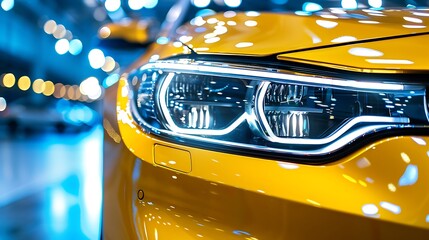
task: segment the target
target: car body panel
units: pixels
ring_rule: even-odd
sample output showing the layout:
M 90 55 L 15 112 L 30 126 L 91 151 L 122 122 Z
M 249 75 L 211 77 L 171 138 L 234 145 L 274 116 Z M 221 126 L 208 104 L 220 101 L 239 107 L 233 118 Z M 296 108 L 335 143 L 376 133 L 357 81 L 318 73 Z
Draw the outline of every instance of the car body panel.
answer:
M 148 132 L 139 125 L 132 116 L 130 102 L 132 94 L 127 73 L 116 84 L 106 90 L 104 110 L 105 146 L 104 176 L 103 237 L 109 239 L 287 239 L 429 239 L 429 169 L 428 152 L 429 136 L 399 136 L 386 138 L 373 142 L 346 156 L 323 165 L 309 165 L 213 151 L 165 141 Z M 303 29 L 320 27 L 314 21 L 323 17 L 306 17 L 266 14 L 256 16 L 236 15 L 236 22 L 267 16 L 266 21 L 258 21 L 256 27 L 242 26 L 243 31 L 228 29 L 217 42 L 206 43 L 204 36 L 190 35 L 192 29 L 196 28 L 189 25 L 178 31 L 189 38 L 165 44 L 154 43 L 132 68 L 137 68 L 146 63 L 174 56 L 194 57 L 189 49 L 206 56 L 211 54 L 250 56 L 263 56 L 290 51 L 298 53 L 306 49 L 314 54 L 308 63 L 319 65 L 339 65 L 334 56 L 343 57 L 345 63 L 351 62 L 354 56 L 344 56 L 347 49 L 344 43 L 331 43 L 332 39 L 340 37 L 342 32 L 352 32 L 366 42 L 356 43 L 356 46 L 372 48 L 385 52 L 387 58 L 398 56 L 383 49 L 395 45 L 395 39 L 373 42 L 375 38 L 421 33 L 425 30 L 391 27 L 402 24 L 404 14 L 413 15 L 414 10 L 364 13 L 386 23 L 376 27 L 368 24 L 359 23 L 357 19 L 340 19 L 335 32 L 322 28 L 316 33 L 323 38 L 322 42 L 314 44 L 312 38 Z M 185 156 L 185 165 L 175 166 L 176 150 L 182 153 L 189 153 L 190 160 Z M 167 147 L 170 154 L 159 159 L 156 155 L 156 146 Z M 424 59 L 416 53 L 407 56 L 427 70 Z M 283 17 L 284 25 L 291 24 L 287 31 L 276 28 L 273 21 Z M 279 55 L 280 60 L 302 61 L 299 55 Z M 246 41 L 255 43 L 251 47 L 236 48 L 235 44 Z M 219 21 L 229 22 L 224 15 L 219 15 Z M 393 15 L 397 17 L 372 16 L 368 14 Z M 422 44 L 425 38 L 416 36 L 418 44 Z M 272 38 L 265 37 L 264 33 L 277 35 Z M 329 57 L 326 51 L 332 51 L 333 55 Z M 388 67 L 398 70 L 401 66 Z M 277 31 L 262 31 L 273 28 Z M 296 34 L 296 39 L 287 40 Z M 360 66 L 349 65 L 358 68 L 367 68 Z M 411 38 L 398 38 L 399 41 Z
M 289 237 L 296 239 L 344 237 L 355 239 L 426 239 L 429 235 L 429 191 L 429 163 L 427 155 L 427 145 L 429 137 L 418 137 L 402 136 L 384 139 L 370 144 L 353 154 L 326 165 L 314 166 L 228 154 L 184 146 L 163 141 L 153 136 L 145 134 L 133 120 L 129 108 L 127 83 L 123 78 L 118 85 L 118 122 L 122 141 L 109 148 L 109 155 L 115 147 L 120 149 L 115 156 L 117 166 L 107 171 L 107 184 L 116 184 L 116 188 L 109 185 L 104 198 L 115 199 L 117 206 L 108 205 L 104 207 L 117 209 L 115 215 L 105 215 L 105 222 L 114 222 L 121 218 L 128 239 L 139 238 L 147 239 L 168 238 L 194 238 L 203 237 L 229 239 L 282 239 Z M 159 144 L 189 152 L 192 160 L 192 171 L 187 174 L 155 163 L 154 148 Z M 143 200 L 137 199 L 138 189 L 145 192 Z M 123 150 L 122 143 L 128 148 Z
M 360 72 L 387 73 L 420 72 L 428 72 L 429 66 L 429 48 L 426 46 L 429 41 L 429 35 L 425 35 L 408 37 L 407 41 L 401 38 L 373 42 L 369 42 L 335 47 L 277 55 L 278 59 L 288 61 L 299 62 L 344 70 Z M 408 44 L 412 40 L 412 45 Z
M 298 51 L 325 46 L 334 46 L 340 44 L 367 41 L 404 35 L 428 32 L 429 17 L 415 16 L 413 11 L 405 10 L 396 10 L 379 13 L 356 11 L 348 13 L 336 14 L 331 12 L 308 16 L 302 16 L 291 14 L 255 13 L 219 14 L 195 21 L 195 25 L 186 25 L 178 29 L 179 37 L 177 39 L 189 46 L 196 52 L 200 54 L 255 55 L 270 55 L 283 52 Z M 427 14 L 429 11 L 420 11 Z

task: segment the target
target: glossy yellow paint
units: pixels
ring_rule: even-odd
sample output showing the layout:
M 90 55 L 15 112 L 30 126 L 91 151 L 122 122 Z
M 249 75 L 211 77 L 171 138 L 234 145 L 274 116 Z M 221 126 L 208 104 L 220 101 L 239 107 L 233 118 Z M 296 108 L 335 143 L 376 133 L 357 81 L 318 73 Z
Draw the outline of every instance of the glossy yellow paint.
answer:
M 154 150 L 154 154 L 153 155 L 154 163 L 160 166 L 168 168 L 177 171 L 185 173 L 191 172 L 192 168 L 192 161 L 190 152 L 183 150 L 179 148 L 174 148 L 162 145 L 157 144 L 153 146 Z
M 362 10 L 345 13 L 333 10 L 329 12 L 323 12 L 308 16 L 302 16 L 291 14 L 257 13 L 228 13 L 216 15 L 196 20 L 194 25 L 188 25 L 178 29 L 178 39 L 194 49 L 198 54 L 222 54 L 257 55 L 261 56 L 274 54 L 282 52 L 297 51 L 309 48 L 342 44 L 346 42 L 352 42 L 411 34 L 423 33 L 428 31 L 429 17 L 415 15 L 415 13 L 428 13 L 429 11 L 419 10 L 398 10 L 381 12 L 368 10 Z
M 120 174 L 125 188 L 119 191 L 129 192 L 128 197 L 121 203 L 121 215 L 128 218 L 129 225 L 124 226 L 130 240 L 138 237 L 150 239 L 164 238 L 169 239 L 189 239 L 201 237 L 212 239 L 281 239 L 288 237 L 296 239 L 306 239 L 310 238 L 325 239 L 333 237 L 364 239 L 424 239 L 429 237 L 429 164 L 428 150 L 429 137 L 415 137 L 401 136 L 382 140 L 368 145 L 364 148 L 329 165 L 313 166 L 234 155 L 188 147 L 163 141 L 145 133 L 134 121 L 129 111 L 128 90 L 127 82 L 123 78 L 118 85 L 118 99 L 117 111 L 120 132 L 127 149 L 123 149 L 124 155 L 118 164 L 126 166 L 117 169 L 128 169 Z M 154 148 L 159 144 L 189 152 L 192 159 L 192 171 L 186 174 L 155 163 Z M 145 198 L 141 200 L 136 199 L 139 188 L 145 190 Z
M 399 136 L 372 142 L 352 154 L 328 164 L 315 166 L 229 154 L 190 147 L 162 140 L 143 130 L 131 116 L 129 103 L 130 91 L 125 74 L 117 84 L 107 90 L 105 100 L 105 151 L 104 213 L 103 218 L 105 239 L 310 239 L 429 239 L 429 136 Z M 232 54 L 260 56 L 332 44 L 332 40 L 352 34 L 358 40 L 417 33 L 425 30 L 419 29 L 386 27 L 401 24 L 418 10 L 385 12 L 359 12 L 370 18 L 365 21 L 376 21 L 384 24 L 362 23 L 360 19 L 340 18 L 341 13 L 329 13 L 338 17 L 322 16 L 305 17 L 268 14 L 239 14 L 231 17 L 219 16 L 205 24 L 207 35 L 218 29 L 218 36 L 200 37 L 195 33 L 196 25 L 177 30 L 186 37 L 180 39 L 200 54 Z M 368 67 L 356 56 L 344 56 L 349 50 L 346 45 L 328 49 L 330 56 L 322 49 L 312 51 L 312 55 L 304 56 L 314 64 L 325 64 L 363 69 L 384 69 L 384 66 Z M 174 41 L 165 45 L 155 44 L 132 68 L 137 68 L 144 63 L 171 56 L 191 53 L 182 43 Z M 361 43 L 350 46 L 370 48 L 382 52 L 386 58 L 400 57 L 388 49 L 389 46 L 402 47 L 396 40 L 389 40 L 385 43 Z M 423 55 L 419 56 L 417 51 L 412 51 L 406 58 L 416 64 L 414 70 L 427 69 Z M 334 29 L 325 29 L 316 23 L 316 19 L 338 22 Z M 185 154 L 179 159 L 185 159 L 180 167 L 167 164 L 171 156 L 177 159 L 178 153 Z M 303 61 L 298 55 L 281 55 L 280 59 Z M 227 26 L 229 21 L 234 21 L 237 28 L 222 29 L 214 26 Z M 236 43 L 253 42 L 251 46 L 237 48 Z M 415 36 L 417 45 L 423 44 L 425 36 Z M 144 199 L 138 199 L 137 193 L 141 189 L 145 194 Z M 205 40 L 217 37 L 221 40 L 210 43 Z M 158 160 L 156 154 L 161 150 L 165 155 Z M 408 70 L 402 64 L 390 67 Z M 317 34 L 321 41 L 317 42 L 312 34 Z M 278 21 L 279 28 L 273 26 L 272 21 Z M 256 23 L 244 23 L 253 18 Z M 354 58 L 359 65 L 350 64 Z M 336 62 L 335 57 L 345 61 Z M 311 34 L 305 29 L 312 29 Z M 188 152 L 191 168 L 188 163 Z
M 407 39 L 400 38 L 375 42 L 362 43 L 336 47 L 332 48 L 313 50 L 279 55 L 277 59 L 290 61 L 307 63 L 313 65 L 319 65 L 338 69 L 361 72 L 387 73 L 410 72 L 429 72 L 429 48 L 426 46 L 429 41 L 429 33 L 428 35 L 408 37 Z

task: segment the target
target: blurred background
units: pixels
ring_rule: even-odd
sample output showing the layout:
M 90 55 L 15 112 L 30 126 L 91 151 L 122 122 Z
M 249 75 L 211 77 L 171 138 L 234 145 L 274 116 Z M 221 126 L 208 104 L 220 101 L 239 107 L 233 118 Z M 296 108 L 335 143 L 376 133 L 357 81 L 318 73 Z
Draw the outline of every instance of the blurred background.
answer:
M 102 196 L 102 158 L 103 134 L 102 107 L 104 91 L 118 80 L 120 72 L 145 51 L 146 45 L 132 45 L 115 49 L 101 42 L 99 36 L 106 36 L 104 25 L 114 22 L 125 22 L 130 19 L 142 19 L 156 23 L 155 37 L 169 9 L 178 1 L 169 0 L 0 0 L 0 192 L 0 239 L 99 239 Z M 313 1 L 291 0 L 189 0 L 197 11 L 195 16 L 211 14 L 216 10 L 235 10 L 295 11 L 299 15 L 330 7 L 351 9 L 365 7 L 379 8 L 391 4 L 395 6 L 413 7 L 419 4 L 414 0 L 388 1 L 378 0 L 317 0 Z

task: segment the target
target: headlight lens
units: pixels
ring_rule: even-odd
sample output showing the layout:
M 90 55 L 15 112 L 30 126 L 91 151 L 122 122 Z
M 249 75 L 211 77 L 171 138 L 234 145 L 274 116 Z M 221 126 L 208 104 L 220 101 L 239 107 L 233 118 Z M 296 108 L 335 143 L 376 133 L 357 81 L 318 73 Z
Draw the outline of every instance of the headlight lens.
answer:
M 189 143 L 222 146 L 226 149 L 251 149 L 260 152 L 288 153 L 297 156 L 325 155 L 338 150 L 364 135 L 393 128 L 401 128 L 427 124 L 428 120 L 426 107 L 425 86 L 417 85 L 406 85 L 398 83 L 367 82 L 309 76 L 291 72 L 262 68 L 248 68 L 239 65 L 199 62 L 155 62 L 144 66 L 130 78 L 138 78 L 135 101 L 135 116 L 144 127 L 161 136 L 172 138 Z
M 243 101 L 246 97 L 246 87 L 244 82 L 238 79 L 230 79 L 214 76 L 205 76 L 189 74 L 180 74 L 170 73 L 166 75 L 159 92 L 159 106 L 166 121 L 166 126 L 170 129 L 181 133 L 215 135 L 223 135 L 228 132 L 233 130 L 231 127 L 242 121 L 241 117 L 244 113 Z

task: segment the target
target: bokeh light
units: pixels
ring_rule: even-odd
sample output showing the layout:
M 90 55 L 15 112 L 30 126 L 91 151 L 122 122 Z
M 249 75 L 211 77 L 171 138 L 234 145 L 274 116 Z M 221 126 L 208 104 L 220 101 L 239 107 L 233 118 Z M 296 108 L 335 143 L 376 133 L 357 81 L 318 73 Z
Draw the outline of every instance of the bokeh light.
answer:
M 105 2 L 105 6 L 106 10 L 110 12 L 114 12 L 118 10 L 121 6 L 121 1 L 119 0 L 106 0 Z
M 8 88 L 10 88 L 14 86 L 16 79 L 15 81 L 15 77 L 12 73 L 8 73 L 3 76 L 3 85 Z
M 29 77 L 27 76 L 23 76 L 19 78 L 18 82 L 18 86 L 20 90 L 25 91 L 29 89 L 31 85 L 31 81 Z
M 57 26 L 53 34 L 54 37 L 58 39 L 59 39 L 63 38 L 66 34 L 66 30 L 64 26 L 61 24 L 57 25 Z
M 41 79 L 36 79 L 33 83 L 33 84 L 32 88 L 34 92 L 38 94 L 42 93 L 45 89 L 45 82 Z
M 71 31 L 70 30 L 66 30 L 66 32 L 64 38 L 70 41 L 71 40 L 73 39 L 73 35 Z
M 89 77 L 82 82 L 79 87 L 81 93 L 88 96 L 90 99 L 94 100 L 98 99 L 101 95 L 102 94 L 102 90 L 99 83 L 98 79 L 94 77 Z
M 6 100 L 2 97 L 0 97 L 0 112 L 5 110 L 7 106 L 7 104 Z
M 191 0 L 192 4 L 197 7 L 202 8 L 206 7 L 210 4 L 210 0 Z
M 94 19 L 100 22 L 105 21 L 107 17 L 107 16 L 106 12 L 103 7 L 99 7 L 95 9 L 93 15 Z
M 76 100 L 80 99 L 80 98 L 82 95 L 80 91 L 80 87 L 76 85 L 73 85 L 74 93 L 73 99 Z
M 108 56 L 105 59 L 105 63 L 102 67 L 102 70 L 106 72 L 110 72 L 114 70 L 116 65 L 116 63 L 114 59 L 112 57 Z
M 373 8 L 380 8 L 382 5 L 382 0 L 368 0 L 368 4 Z
M 4 0 L 1 2 L 1 6 L 4 11 L 10 11 L 14 6 L 14 0 Z
M 55 86 L 52 81 L 46 81 L 45 84 L 45 88 L 43 92 L 43 95 L 47 96 L 51 96 L 54 92 L 55 90 Z
M 62 55 L 68 52 L 70 48 L 70 44 L 68 40 L 66 39 L 61 39 L 57 41 L 55 45 L 55 49 L 58 54 Z
M 99 36 L 102 38 L 104 38 L 104 39 L 109 37 L 111 33 L 111 31 L 109 27 L 105 26 L 101 28 L 100 28 L 99 32 Z
M 71 86 L 69 86 L 67 90 L 67 94 L 66 95 L 68 99 L 73 100 L 74 100 L 75 93 L 75 89 Z
M 44 31 L 48 34 L 52 34 L 56 31 L 57 27 L 57 25 L 55 21 L 53 20 L 48 20 L 44 25 Z
M 83 48 L 83 46 L 82 42 L 78 39 L 74 39 L 70 41 L 69 46 L 69 53 L 73 55 L 77 55 L 80 54 Z
M 158 2 L 158 0 L 146 0 L 145 3 L 144 7 L 150 9 L 151 9 L 157 6 Z
M 303 5 L 302 10 L 308 12 L 313 12 L 318 11 L 322 9 L 322 6 L 319 4 L 312 2 L 305 2 Z
M 145 1 L 139 0 L 128 0 L 128 4 L 130 8 L 130 9 L 134 10 L 138 10 L 142 9 L 145 4 Z
M 342 0 L 341 3 L 342 8 L 347 9 L 355 9 L 359 6 L 358 5 L 356 0 Z
M 65 97 L 67 92 L 67 87 L 68 89 L 69 85 L 65 85 L 60 88 L 59 97 L 61 98 Z
M 53 95 L 55 98 L 59 98 L 61 97 L 60 94 L 61 88 L 65 86 L 61 83 L 56 83 L 54 86 L 54 91 Z
M 240 6 L 242 2 L 242 0 L 226 0 L 224 1 L 227 6 L 230 7 L 235 8 Z
M 105 63 L 105 57 L 103 52 L 99 49 L 93 49 L 89 52 L 88 57 L 89 61 L 92 68 L 97 69 L 101 68 Z

